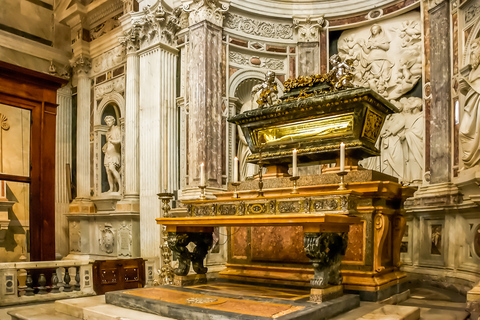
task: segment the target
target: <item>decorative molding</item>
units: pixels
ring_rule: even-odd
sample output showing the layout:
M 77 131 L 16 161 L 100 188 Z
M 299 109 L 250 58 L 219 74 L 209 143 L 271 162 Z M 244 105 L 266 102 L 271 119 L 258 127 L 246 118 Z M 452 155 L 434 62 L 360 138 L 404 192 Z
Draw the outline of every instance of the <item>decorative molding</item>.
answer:
M 121 77 L 113 79 L 113 80 L 102 84 L 95 87 L 95 100 L 99 100 L 103 98 L 105 95 L 114 91 L 120 93 L 125 91 L 125 76 L 121 76 Z
M 230 51 L 229 56 L 230 61 L 237 64 L 241 65 L 245 65 L 253 67 L 284 71 L 285 65 L 284 60 L 280 59 L 252 56 L 234 51 Z
M 227 13 L 224 23 L 224 28 L 240 31 L 246 34 L 268 38 L 292 40 L 293 36 L 294 24 L 277 23 L 269 22 L 262 20 L 257 20 L 250 18 L 246 18 L 240 15 L 229 13 Z
M 99 225 L 100 232 L 100 236 L 99 241 L 100 251 L 103 251 L 109 254 L 113 253 L 114 249 L 115 241 L 115 236 L 113 230 L 112 225 L 108 223 L 105 223 L 104 227 L 100 226 Z
M 480 4 L 474 3 L 472 3 L 469 7 L 465 8 L 464 12 L 464 16 L 465 20 L 464 25 L 466 25 L 476 18 L 475 17 L 479 14 L 480 10 Z
M 106 20 L 106 21 L 95 27 L 90 30 L 90 35 L 92 40 L 98 39 L 100 37 L 104 35 L 112 30 L 116 28 L 120 25 L 119 17 L 123 15 L 123 13 L 119 14 Z
M 319 42 L 319 31 L 325 26 L 326 22 L 323 16 L 319 16 L 321 17 L 313 18 L 309 17 L 305 18 L 294 18 L 293 23 L 297 32 L 297 42 Z
M 118 230 L 117 235 L 118 233 L 118 256 L 132 257 L 132 253 L 131 250 L 133 242 L 132 229 L 132 224 L 127 225 L 125 221 L 123 221 L 122 224 Z
M 109 69 L 111 69 L 125 61 L 125 52 L 122 46 L 118 46 L 113 49 L 106 52 L 92 59 L 92 71 L 93 75 L 95 75 L 104 72 Z
M 70 252 L 81 252 L 81 237 L 80 222 L 78 221 L 71 221 L 70 226 L 69 238 L 70 242 Z
M 189 25 L 191 26 L 198 23 L 202 21 L 208 21 L 216 25 L 222 27 L 224 18 L 224 13 L 227 12 L 230 6 L 230 0 L 189 0 L 187 1 L 182 1 L 184 11 L 189 13 Z
M 4 114 L 0 113 L 0 128 L 6 131 L 10 129 L 10 126 L 8 122 L 7 123 L 8 119 Z
M 87 18 L 88 16 L 88 26 L 92 27 L 99 24 L 99 22 L 106 18 L 110 18 L 111 16 L 116 15 L 117 12 L 123 10 L 123 4 L 122 0 L 112 0 L 114 1 L 109 1 L 108 5 L 105 5 L 101 6 L 97 9 L 95 9 L 89 12 L 88 13 Z

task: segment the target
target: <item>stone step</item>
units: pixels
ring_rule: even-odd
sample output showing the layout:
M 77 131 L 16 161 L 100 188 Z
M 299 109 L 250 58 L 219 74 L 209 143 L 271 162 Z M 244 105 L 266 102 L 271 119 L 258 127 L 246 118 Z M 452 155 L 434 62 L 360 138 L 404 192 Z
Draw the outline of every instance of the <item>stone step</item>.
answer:
M 84 319 L 84 309 L 89 307 L 93 307 L 99 305 L 105 305 L 105 295 L 99 295 L 95 296 L 80 298 L 60 300 L 55 301 L 54 305 L 55 307 L 55 311 L 77 318 Z
M 420 319 L 420 308 L 416 307 L 403 306 L 395 305 L 386 305 L 360 317 L 356 320 L 416 320 Z
M 43 304 L 45 305 L 40 305 L 18 308 L 14 310 L 8 312 L 12 320 L 79 320 L 78 318 L 67 315 L 63 313 L 57 312 L 53 304 Z
M 138 311 L 115 306 L 111 305 L 104 304 L 93 307 L 85 308 L 84 311 L 84 316 L 83 320 L 140 320 L 174 320 L 174 319 L 161 316 Z

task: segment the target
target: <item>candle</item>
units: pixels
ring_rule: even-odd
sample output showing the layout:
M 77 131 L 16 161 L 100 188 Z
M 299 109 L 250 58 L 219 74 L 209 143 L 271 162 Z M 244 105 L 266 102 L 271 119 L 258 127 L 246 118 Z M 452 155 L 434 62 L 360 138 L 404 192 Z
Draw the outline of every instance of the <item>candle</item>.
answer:
M 205 186 L 205 176 L 204 163 L 201 163 L 200 168 L 200 186 Z
M 233 176 L 233 181 L 234 183 L 238 182 L 238 157 L 235 157 L 234 159 Z
M 340 145 L 340 170 L 341 172 L 345 171 L 345 144 L 342 142 Z
M 293 156 L 292 163 L 292 174 L 295 178 L 298 174 L 297 161 L 297 149 L 294 149 L 292 155 Z

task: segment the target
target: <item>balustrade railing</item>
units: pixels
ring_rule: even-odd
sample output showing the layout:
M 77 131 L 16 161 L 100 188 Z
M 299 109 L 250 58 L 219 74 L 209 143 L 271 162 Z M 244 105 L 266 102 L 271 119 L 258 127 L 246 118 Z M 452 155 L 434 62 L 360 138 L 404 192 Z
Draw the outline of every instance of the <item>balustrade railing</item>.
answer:
M 58 261 L 26 262 L 10 263 L 0 263 L 0 306 L 12 305 L 19 304 L 85 296 L 96 295 L 93 289 L 92 266 L 93 261 L 69 260 L 60 260 Z

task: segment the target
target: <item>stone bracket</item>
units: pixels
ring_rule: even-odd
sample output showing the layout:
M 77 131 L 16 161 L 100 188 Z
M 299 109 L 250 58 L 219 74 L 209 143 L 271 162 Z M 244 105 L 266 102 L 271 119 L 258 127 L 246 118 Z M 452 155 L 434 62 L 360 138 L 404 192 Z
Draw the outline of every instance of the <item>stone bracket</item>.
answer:
M 330 285 L 342 285 L 342 277 L 340 274 L 340 265 L 342 258 L 345 254 L 348 242 L 348 232 L 332 233 L 316 233 L 304 232 L 304 247 L 307 257 L 310 258 L 314 268 L 314 277 L 310 282 L 312 287 L 322 289 L 326 288 Z
M 175 275 L 180 276 L 186 276 L 189 272 L 191 263 L 194 270 L 197 274 L 205 274 L 209 270 L 203 264 L 205 258 L 213 243 L 213 235 L 209 232 L 169 232 L 167 241 L 169 247 L 176 255 L 179 261 L 179 265 L 174 271 Z M 192 252 L 191 252 L 186 248 L 192 242 L 196 245 Z

